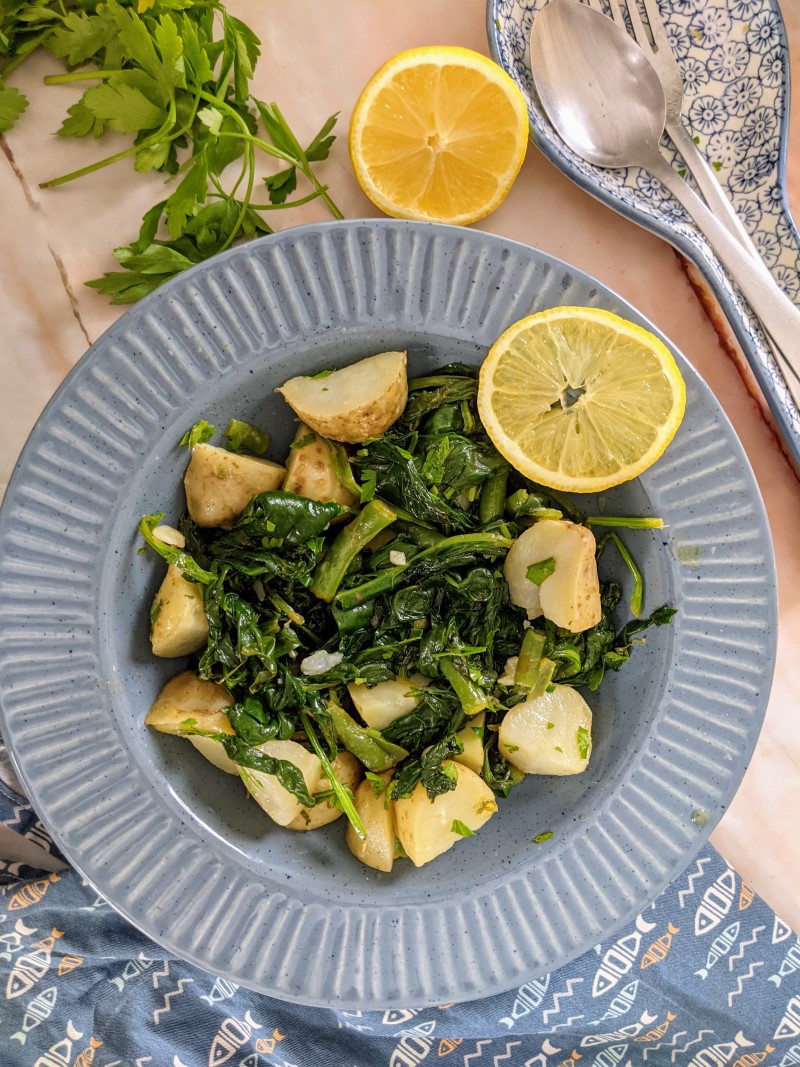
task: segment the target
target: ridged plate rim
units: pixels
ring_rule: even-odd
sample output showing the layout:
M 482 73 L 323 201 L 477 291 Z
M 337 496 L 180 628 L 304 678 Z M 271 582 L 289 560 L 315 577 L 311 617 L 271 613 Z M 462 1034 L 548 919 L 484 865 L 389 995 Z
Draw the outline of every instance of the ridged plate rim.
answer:
M 239 247 L 196 267 L 129 311 L 96 342 L 63 383 L 37 423 L 15 469 L 0 515 L 0 725 L 32 803 L 71 862 L 122 915 L 168 950 L 208 971 L 284 1000 L 346 1008 L 428 1005 L 487 996 L 564 964 L 623 926 L 689 864 L 726 808 L 744 773 L 763 719 L 774 664 L 776 617 L 775 571 L 768 524 L 752 471 L 730 424 L 707 387 L 671 345 L 689 384 L 687 420 L 664 458 L 641 481 L 674 528 L 713 543 L 729 535 L 732 549 L 701 575 L 675 565 L 672 579 L 683 610 L 674 637 L 672 672 L 646 743 L 617 787 L 584 825 L 582 838 L 547 842 L 538 860 L 488 880 L 480 893 L 386 908 L 311 902 L 210 852 L 196 828 L 162 803 L 134 764 L 106 709 L 114 700 L 114 679 L 102 676 L 99 656 L 104 558 L 118 547 L 106 540 L 125 497 L 125 482 L 154 448 L 153 434 L 181 405 L 215 380 L 302 337 L 309 346 L 333 327 L 351 334 L 393 316 L 413 334 L 488 344 L 538 300 L 601 305 L 659 332 L 621 298 L 584 273 L 538 250 L 478 231 L 390 220 L 358 220 L 297 228 Z M 708 824 L 699 828 L 690 818 L 692 804 L 708 810 Z M 384 273 L 390 272 L 395 297 L 385 298 Z M 163 351 L 147 346 L 162 337 Z M 421 943 L 435 948 L 421 957 Z

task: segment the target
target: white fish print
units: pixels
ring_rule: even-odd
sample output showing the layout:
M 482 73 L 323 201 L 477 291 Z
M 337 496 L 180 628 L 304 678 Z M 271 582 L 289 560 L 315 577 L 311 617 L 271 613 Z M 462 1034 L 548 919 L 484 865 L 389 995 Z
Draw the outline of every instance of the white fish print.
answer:
M 701 936 L 713 930 L 729 912 L 735 893 L 735 874 L 729 867 L 705 890 L 700 904 L 696 910 L 694 927 L 696 936 Z
M 629 983 L 610 1001 L 608 1009 L 598 1021 L 606 1021 L 610 1019 L 616 1018 L 628 1012 L 635 1002 L 639 984 L 639 980 L 637 979 Z M 591 1024 L 596 1026 L 596 1022 Z
M 800 1064 L 800 1042 L 789 1048 L 780 1062 L 779 1067 L 794 1067 L 794 1065 Z
M 789 975 L 800 969 L 800 937 L 795 942 L 789 949 L 783 959 L 777 973 L 769 976 L 768 981 L 774 984 L 776 988 L 780 987 L 782 980 Z
M 642 934 L 637 931 L 618 939 L 604 954 L 601 965 L 595 975 L 592 990 L 592 996 L 597 997 L 603 994 L 616 985 L 620 978 L 628 972 L 638 956 L 642 940 Z
M 716 963 L 728 953 L 738 938 L 741 924 L 737 921 L 728 926 L 712 943 L 710 947 L 705 967 L 694 973 L 704 981 Z
M 47 1019 L 51 1015 L 57 999 L 57 986 L 50 986 L 37 994 L 27 1005 L 23 1018 L 21 1029 L 12 1035 L 10 1040 L 17 1040 L 22 1046 L 26 1042 L 28 1033 Z
M 211 1006 L 216 1003 L 232 998 L 240 986 L 223 978 L 217 978 L 211 990 L 210 994 L 202 994 L 200 999 L 204 1000 Z
M 517 991 L 510 1016 L 501 1018 L 500 1022 L 509 1027 L 513 1027 L 515 1021 L 527 1015 L 541 1005 L 548 990 L 550 982 L 550 975 L 546 974 L 543 978 L 522 985 Z

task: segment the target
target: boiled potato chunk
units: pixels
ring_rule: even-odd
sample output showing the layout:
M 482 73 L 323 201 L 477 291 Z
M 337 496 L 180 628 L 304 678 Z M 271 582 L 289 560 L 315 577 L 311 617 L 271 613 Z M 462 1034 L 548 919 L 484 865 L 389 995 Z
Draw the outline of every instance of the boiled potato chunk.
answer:
M 485 711 L 469 719 L 465 725 L 457 734 L 464 746 L 463 751 L 453 757 L 455 761 L 467 767 L 479 775 L 483 767 L 484 757 L 484 733 Z
M 343 810 L 332 805 L 328 800 L 311 807 L 302 806 L 296 816 L 286 827 L 291 830 L 309 831 L 328 824 L 343 815 Z M 342 751 L 331 763 L 332 770 L 340 783 L 353 793 L 362 777 L 363 769 L 359 760 L 348 751 Z M 314 793 L 322 793 L 330 790 L 330 782 L 327 776 L 322 776 Z
M 512 603 L 526 610 L 529 620 L 542 616 L 561 627 L 578 633 L 597 624 L 601 617 L 600 591 L 596 563 L 596 544 L 594 536 L 587 527 L 564 520 L 540 520 L 521 534 L 509 550 L 504 566 L 504 574 L 509 587 Z M 538 585 L 527 577 L 529 566 L 549 560 L 555 560 L 554 571 Z
M 305 424 L 301 424 L 294 438 L 295 443 L 310 437 L 314 438 L 300 447 L 292 447 L 286 461 L 286 477 L 282 488 L 286 491 L 307 498 L 320 501 L 334 501 L 347 507 L 353 506 L 355 498 L 339 481 L 336 475 L 330 449 L 324 440 L 314 434 Z
M 429 679 L 419 674 L 415 674 L 406 679 L 399 678 L 378 683 L 371 688 L 361 683 L 351 683 L 346 687 L 357 710 L 368 727 L 380 730 L 384 729 L 397 719 L 414 710 L 421 700 L 421 696 L 412 692 L 429 684 Z
M 355 792 L 354 805 L 363 825 L 366 834 L 365 839 L 361 839 L 349 822 L 346 833 L 346 843 L 353 855 L 366 865 L 380 871 L 391 872 L 395 856 L 396 836 L 394 806 L 388 799 L 386 792 L 393 774 L 390 770 L 379 775 L 384 784 L 384 790 L 377 795 L 372 781 L 364 780 Z
M 153 654 L 160 657 L 178 657 L 188 655 L 204 647 L 208 638 L 208 625 L 205 613 L 202 589 L 198 584 L 188 581 L 177 566 L 169 565 L 164 579 L 154 599 L 153 605 L 150 637 Z
M 592 723 L 592 710 L 577 690 L 566 685 L 556 685 L 554 690 L 516 705 L 509 710 L 500 724 L 498 742 L 500 753 L 513 765 L 527 773 L 549 775 L 567 775 L 581 773 L 587 767 L 592 747 L 591 733 Z
M 195 445 L 184 478 L 187 507 L 191 517 L 200 527 L 218 527 L 232 524 L 254 496 L 262 492 L 278 489 L 283 483 L 286 472 L 284 467 L 267 460 L 252 456 L 235 453 L 204 443 Z
M 213 738 L 191 733 L 193 728 L 207 732 L 216 732 L 232 735 L 234 731 L 226 712 L 232 701 L 226 690 L 217 684 L 200 678 L 191 671 L 183 671 L 167 682 L 152 705 L 145 719 L 145 724 L 165 733 L 184 736 L 213 764 L 221 770 L 238 775 L 240 769 L 227 755 L 221 743 Z
M 188 735 L 187 740 L 210 762 L 220 770 L 233 775 L 239 776 L 240 766 L 231 760 L 222 744 L 213 738 L 197 735 Z
M 343 442 L 362 442 L 384 433 L 402 414 L 407 400 L 407 355 L 405 351 L 381 353 L 361 360 L 321 378 L 300 376 L 291 379 L 277 390 L 306 425 L 324 437 Z
M 463 836 L 452 830 L 454 822 L 464 823 L 473 832 L 478 830 L 498 808 L 494 794 L 479 775 L 462 764 L 446 761 L 443 766 L 452 766 L 458 775 L 455 789 L 430 800 L 421 782 L 417 784 L 409 797 L 394 801 L 397 836 L 411 861 L 417 866 L 421 866 L 447 851 Z
M 281 826 L 287 826 L 299 813 L 303 806 L 299 799 L 283 787 L 276 776 L 249 768 L 239 767 L 239 772 L 247 790 L 270 817 Z M 255 747 L 261 752 L 274 758 L 291 762 L 298 768 L 303 777 L 309 794 L 313 794 L 318 788 L 321 775 L 321 764 L 319 758 L 295 741 L 271 740 Z

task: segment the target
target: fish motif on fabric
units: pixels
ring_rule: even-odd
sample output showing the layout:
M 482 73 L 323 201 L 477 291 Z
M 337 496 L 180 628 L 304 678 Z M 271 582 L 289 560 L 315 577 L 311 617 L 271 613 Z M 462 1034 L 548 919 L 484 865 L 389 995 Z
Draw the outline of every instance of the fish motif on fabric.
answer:
M 217 978 L 209 994 L 201 994 L 200 999 L 204 1000 L 209 1006 L 231 998 L 235 995 L 236 991 L 240 988 L 238 984 L 231 982 L 223 978 Z
M 227 1017 L 220 1026 L 211 1043 L 208 1056 L 208 1067 L 219 1067 L 230 1060 L 250 1039 L 254 1031 L 263 1029 L 263 1025 L 256 1022 L 248 1011 L 241 1021 L 231 1016 Z
M 499 1021 L 510 1028 L 517 1020 L 526 1016 L 541 1005 L 548 991 L 550 982 L 550 973 L 541 978 L 520 986 L 517 990 L 510 1015 L 499 1019 Z
M 800 995 L 795 995 L 788 1001 L 782 1018 L 774 1034 L 773 1040 L 779 1040 L 796 1037 L 800 1036 Z
M 628 1049 L 627 1043 L 609 1046 L 601 1051 L 592 1061 L 592 1067 L 617 1067 L 627 1055 Z
M 779 1067 L 795 1067 L 795 1065 L 800 1064 L 800 1043 L 793 1046 L 787 1050 L 780 1062 Z
M 151 968 L 155 961 L 145 956 L 141 951 L 137 959 L 128 961 L 120 975 L 109 979 L 110 983 L 116 986 L 119 991 L 122 992 L 126 983 L 148 970 Z
M 645 969 L 664 960 L 667 956 L 671 947 L 673 939 L 681 930 L 669 921 L 666 933 L 662 935 L 653 942 L 645 952 L 642 957 L 640 964 L 640 969 Z
M 464 1039 L 462 1038 L 457 1039 L 449 1038 L 445 1038 L 440 1040 L 437 1051 L 437 1058 L 442 1058 L 450 1054 L 463 1043 Z
M 706 962 L 706 966 L 695 972 L 693 972 L 704 981 L 717 962 L 730 952 L 738 937 L 741 925 L 738 920 L 727 927 L 711 944 Z
M 398 1044 L 393 1050 L 389 1062 L 389 1067 L 414 1067 L 428 1057 L 434 1047 L 435 1043 L 432 1039 L 415 1034 L 403 1034 Z
M 273 1053 L 278 1043 L 284 1040 L 286 1035 L 282 1034 L 278 1028 L 274 1029 L 270 1038 L 258 1038 L 255 1042 L 254 1046 L 257 1052 L 265 1055 L 269 1055 Z
M 687 1067 L 725 1067 L 738 1057 L 742 1049 L 753 1048 L 753 1042 L 748 1040 L 740 1030 L 732 1042 L 722 1042 L 707 1046 L 693 1056 Z
M 637 930 L 618 939 L 603 955 L 601 964 L 595 975 L 592 987 L 592 997 L 599 997 L 615 986 L 624 975 L 628 973 L 637 959 L 642 940 L 642 934 Z
M 634 1040 L 642 1043 L 655 1041 L 664 1037 L 668 1031 L 671 1024 L 677 1017 L 676 1014 L 668 1011 L 664 1022 L 658 1026 L 648 1031 L 644 1034 L 638 1035 Z
M 776 988 L 780 987 L 783 980 L 790 975 L 800 970 L 800 937 L 795 942 L 789 949 L 785 955 L 776 973 L 768 976 L 768 981 L 774 984 Z
M 84 1037 L 83 1032 L 78 1030 L 69 1018 L 66 1024 L 65 1037 L 57 1041 L 34 1062 L 33 1067 L 71 1067 L 74 1043 L 79 1041 Z
M 743 911 L 749 908 L 755 899 L 755 891 L 746 883 L 742 881 L 740 888 L 738 903 L 738 910 Z
M 30 945 L 28 951 L 17 957 L 9 974 L 6 986 L 6 999 L 11 1000 L 23 995 L 41 980 L 48 971 L 56 941 L 64 936 L 64 932 L 53 928 L 49 936 Z
M 734 898 L 736 887 L 736 878 L 734 872 L 728 867 L 724 872 L 719 875 L 703 894 L 700 904 L 695 913 L 694 931 L 697 936 L 702 936 L 708 933 L 717 926 L 727 915 L 730 909 Z
M 24 885 L 9 897 L 8 910 L 10 911 L 28 908 L 38 903 L 45 895 L 50 886 L 60 881 L 59 875 L 53 871 L 47 878 Z
M 40 991 L 30 1001 L 26 1007 L 20 1030 L 10 1036 L 10 1040 L 18 1041 L 20 1045 L 24 1045 L 30 1032 L 44 1021 L 50 1017 L 55 1006 L 58 994 L 57 987 L 54 985 Z
M 775 1049 L 771 1044 L 767 1044 L 763 1050 L 758 1052 L 748 1052 L 739 1057 L 730 1067 L 757 1067 L 764 1062 Z

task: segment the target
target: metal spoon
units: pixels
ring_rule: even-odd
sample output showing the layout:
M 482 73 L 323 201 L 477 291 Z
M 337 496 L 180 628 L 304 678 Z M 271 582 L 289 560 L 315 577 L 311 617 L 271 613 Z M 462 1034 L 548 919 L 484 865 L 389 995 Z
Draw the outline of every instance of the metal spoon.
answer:
M 638 166 L 650 172 L 682 203 L 740 288 L 796 375 L 800 372 L 800 312 L 782 292 L 763 263 L 752 258 L 662 156 L 658 146 L 665 127 L 666 101 L 658 75 L 639 46 L 615 23 L 596 10 L 570 0 L 553 0 L 536 15 L 530 41 L 532 74 L 543 107 L 561 138 L 582 158 L 600 167 L 613 169 Z

